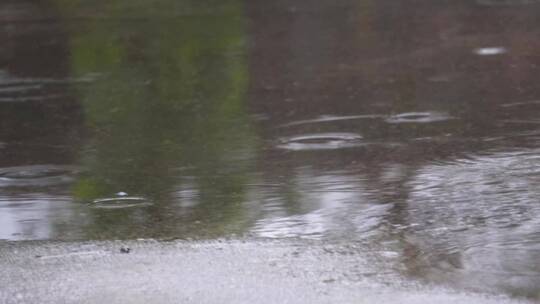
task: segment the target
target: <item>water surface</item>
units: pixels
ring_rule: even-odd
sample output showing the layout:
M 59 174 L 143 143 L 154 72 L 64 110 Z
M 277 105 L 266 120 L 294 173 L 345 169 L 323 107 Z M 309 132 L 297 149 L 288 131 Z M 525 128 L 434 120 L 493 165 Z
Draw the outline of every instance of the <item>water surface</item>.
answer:
M 211 239 L 221 237 L 305 238 L 325 242 L 359 242 L 381 246 L 404 267 L 399 271 L 408 278 L 467 290 L 495 292 L 538 299 L 540 282 L 540 150 L 539 22 L 537 1 L 326 1 L 159 1 L 152 3 L 125 1 L 95 1 L 92 5 L 60 0 L 40 2 L 18 0 L 0 3 L 0 239 L 66 241 L 129 239 Z

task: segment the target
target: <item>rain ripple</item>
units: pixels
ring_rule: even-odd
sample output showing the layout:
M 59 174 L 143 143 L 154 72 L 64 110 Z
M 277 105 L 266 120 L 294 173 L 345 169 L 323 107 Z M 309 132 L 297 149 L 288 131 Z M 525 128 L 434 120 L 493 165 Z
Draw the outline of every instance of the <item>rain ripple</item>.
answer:
M 0 168 L 0 188 L 5 187 L 38 187 L 59 185 L 72 182 L 74 177 L 79 171 L 76 167 L 63 165 L 31 165 L 27 166 L 20 166 Z
M 361 135 L 354 133 L 316 133 L 314 134 L 310 134 L 281 138 L 278 147 L 279 148 L 287 150 L 299 151 L 304 150 L 319 150 L 338 149 L 356 147 L 364 145 L 366 143 L 362 141 L 363 137 Z
M 366 114 L 362 115 L 346 115 L 342 116 L 336 115 L 324 115 L 317 117 L 319 118 L 304 120 L 296 121 L 281 125 L 280 127 L 286 127 L 307 124 L 316 123 L 331 122 L 348 120 L 371 119 L 384 118 L 386 115 L 374 114 Z
M 126 196 L 120 195 L 116 197 L 104 198 L 96 199 L 91 202 L 91 207 L 99 209 L 121 209 L 137 207 L 145 207 L 153 205 L 150 201 L 143 197 L 135 196 Z
M 68 97 L 65 92 L 64 88 L 66 85 L 70 85 L 82 83 L 88 83 L 94 81 L 98 75 L 90 74 L 83 77 L 73 78 L 25 78 L 15 77 L 6 73 L 0 73 L 0 102 L 5 103 L 13 103 L 36 102 L 51 100 L 58 100 Z
M 501 105 L 501 107 L 507 108 L 512 107 L 524 106 L 533 105 L 540 105 L 540 100 L 532 100 L 530 101 L 518 102 L 506 103 Z
M 444 112 L 409 112 L 393 115 L 384 120 L 389 124 L 411 123 L 427 123 L 443 121 L 449 120 L 455 118 Z

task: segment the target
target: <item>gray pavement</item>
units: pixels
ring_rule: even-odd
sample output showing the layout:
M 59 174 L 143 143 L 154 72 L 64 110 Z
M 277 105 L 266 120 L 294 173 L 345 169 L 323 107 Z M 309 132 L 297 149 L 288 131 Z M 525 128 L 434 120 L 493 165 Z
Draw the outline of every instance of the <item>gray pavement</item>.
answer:
M 474 303 L 530 303 L 524 300 L 512 299 L 505 296 L 452 290 L 447 288 L 426 286 L 401 277 L 398 263 L 390 252 L 364 248 L 362 244 L 329 244 L 315 241 L 295 240 L 246 240 L 180 241 L 162 242 L 147 240 L 134 241 L 91 242 L 73 243 L 35 242 L 0 242 L 0 303 L 222 303 Z

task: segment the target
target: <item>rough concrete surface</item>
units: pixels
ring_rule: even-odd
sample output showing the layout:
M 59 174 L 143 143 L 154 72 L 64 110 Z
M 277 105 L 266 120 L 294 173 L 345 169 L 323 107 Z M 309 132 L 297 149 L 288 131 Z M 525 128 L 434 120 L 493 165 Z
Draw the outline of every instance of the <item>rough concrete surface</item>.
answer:
M 209 303 L 451 303 L 530 303 L 525 300 L 512 299 L 505 296 L 459 291 L 438 287 L 425 286 L 403 279 L 392 265 L 393 255 L 383 251 L 367 250 L 360 244 L 326 244 L 322 242 L 298 240 L 228 240 L 206 241 L 176 241 L 164 242 L 142 240 L 138 241 L 87 242 L 77 243 L 35 242 L 0 242 L 0 303 Z

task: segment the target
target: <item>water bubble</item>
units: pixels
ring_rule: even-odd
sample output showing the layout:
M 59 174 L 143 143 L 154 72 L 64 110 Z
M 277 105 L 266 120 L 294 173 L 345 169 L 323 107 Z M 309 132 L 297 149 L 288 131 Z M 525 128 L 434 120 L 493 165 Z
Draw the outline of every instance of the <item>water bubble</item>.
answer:
M 503 54 L 507 52 L 507 49 L 503 47 L 486 47 L 482 48 L 478 48 L 473 51 L 476 55 L 485 56 L 498 55 Z

